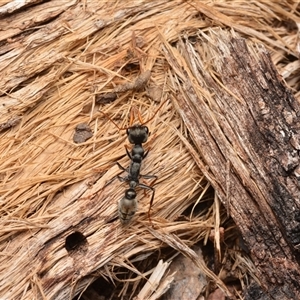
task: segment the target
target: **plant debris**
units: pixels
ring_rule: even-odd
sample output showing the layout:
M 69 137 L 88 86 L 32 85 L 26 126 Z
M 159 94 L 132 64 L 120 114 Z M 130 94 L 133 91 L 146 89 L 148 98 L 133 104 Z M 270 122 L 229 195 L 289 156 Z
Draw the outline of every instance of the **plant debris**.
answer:
M 0 6 L 0 61 L 1 134 L 0 207 L 0 299 L 86 299 L 86 290 L 101 299 L 133 299 L 137 297 L 154 300 L 164 294 L 172 284 L 175 275 L 167 270 L 175 254 L 181 254 L 191 260 L 208 282 L 200 297 L 219 294 L 232 299 L 242 299 L 243 295 L 254 295 L 246 289 L 254 286 L 257 295 L 261 292 L 255 266 L 240 245 L 240 235 L 223 206 L 216 207 L 218 200 L 211 186 L 215 181 L 206 162 L 202 162 L 191 143 L 190 134 L 176 110 L 174 96 L 182 96 L 176 87 L 185 86 L 188 90 L 190 82 L 184 80 L 195 65 L 186 63 L 193 54 L 204 54 L 206 58 L 198 62 L 204 73 L 216 58 L 206 51 L 207 44 L 200 37 L 211 39 L 211 30 L 224 30 L 237 33 L 250 43 L 263 44 L 268 50 L 277 69 L 300 102 L 299 41 L 299 4 L 297 0 L 273 1 L 188 1 L 176 0 L 132 1 L 116 1 L 113 5 L 106 1 L 4 1 Z M 138 191 L 138 210 L 128 226 L 122 226 L 117 217 L 117 203 L 123 197 L 126 186 L 115 179 L 120 172 L 116 162 L 129 167 L 130 160 L 123 149 L 127 142 L 125 130 L 120 130 L 100 112 L 96 104 L 107 104 L 100 109 L 122 129 L 129 123 L 131 107 L 138 109 L 143 120 L 147 120 L 151 135 L 144 148 L 149 152 L 142 166 L 141 174 L 155 174 L 158 178 L 154 184 L 155 196 L 151 212 L 152 228 L 147 216 L 151 194 Z M 191 249 L 195 245 L 209 249 L 203 258 Z M 97 286 L 98 278 L 111 285 L 108 289 Z M 188 52 L 181 45 L 185 40 L 191 45 Z M 203 173 L 199 170 L 198 164 L 203 163 Z M 158 107 L 164 102 L 163 107 L 155 114 Z M 218 265 L 215 270 L 216 255 Z
M 73 141 L 78 144 L 86 141 L 92 137 L 93 135 L 92 131 L 89 126 L 89 125 L 85 123 L 81 123 L 76 126 L 75 131 L 73 138 Z

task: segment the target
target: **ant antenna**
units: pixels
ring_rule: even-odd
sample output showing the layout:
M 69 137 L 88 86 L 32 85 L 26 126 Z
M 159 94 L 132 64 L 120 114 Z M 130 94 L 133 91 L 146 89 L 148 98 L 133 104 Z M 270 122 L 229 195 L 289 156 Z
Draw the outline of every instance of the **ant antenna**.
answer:
M 139 110 L 135 107 L 132 107 L 130 110 L 130 119 L 129 126 L 121 127 L 120 128 L 114 120 L 107 114 L 105 112 L 101 111 L 99 111 L 119 129 L 117 130 L 126 130 L 132 126 L 134 119 L 134 110 L 138 111 L 137 112 L 138 119 L 141 124 L 139 125 L 144 125 L 149 122 L 153 120 L 155 116 L 162 107 L 167 101 L 168 99 L 164 101 L 163 101 L 154 114 L 151 118 L 144 122 L 143 121 L 142 117 Z
M 153 120 L 155 116 L 162 107 L 167 101 L 168 99 L 164 101 L 163 101 L 159 107 L 157 109 L 152 117 L 145 122 L 142 122 L 142 117 L 141 119 L 140 112 L 138 117 L 139 119 L 139 120 L 141 123 L 141 125 L 144 125 L 149 122 Z
M 134 109 L 137 113 L 138 119 L 140 123 L 140 125 L 144 125 L 149 122 L 153 120 L 155 116 L 162 107 L 167 101 L 168 100 L 166 100 L 161 103 L 161 104 L 157 109 L 151 118 L 144 122 L 143 121 L 142 117 L 139 110 L 135 107 L 132 107 L 130 111 L 130 126 L 132 126 L 134 117 L 134 113 L 133 111 Z
M 106 113 L 102 111 L 99 112 L 102 114 L 110 121 L 119 129 L 117 130 L 125 130 L 129 128 L 127 127 L 119 127 L 115 121 L 113 121 L 113 119 Z

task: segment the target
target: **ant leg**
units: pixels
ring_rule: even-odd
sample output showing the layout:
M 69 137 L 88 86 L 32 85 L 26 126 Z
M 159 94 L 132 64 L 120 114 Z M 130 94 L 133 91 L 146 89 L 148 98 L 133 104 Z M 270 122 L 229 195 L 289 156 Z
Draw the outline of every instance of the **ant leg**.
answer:
M 154 182 L 153 183 L 157 180 L 158 177 L 156 175 L 152 175 L 148 174 L 146 175 L 140 174 L 139 176 L 143 178 L 148 179 L 155 178 Z
M 145 158 L 148 154 L 150 150 L 151 152 L 152 147 L 151 145 L 155 139 L 157 135 L 155 133 L 150 140 L 149 138 L 149 140 L 147 144 L 147 149 L 148 147 L 147 152 L 146 150 L 143 158 Z M 150 137 L 150 131 L 148 134 L 148 137 Z
M 148 213 L 148 218 L 151 225 L 153 228 L 153 224 L 151 218 L 151 210 L 153 203 L 155 193 L 155 189 L 153 188 L 152 192 L 152 196 L 150 202 Z
M 109 185 L 115 180 L 117 176 L 114 176 L 114 177 L 106 182 L 103 188 L 104 188 Z
M 138 185 L 137 186 L 141 188 L 151 190 L 153 192 L 155 189 L 153 187 L 146 185 L 142 183 L 138 183 Z
M 158 177 L 155 175 L 139 175 L 142 177 L 148 179 L 154 178 L 154 179 L 151 183 L 152 186 L 156 181 Z M 142 185 L 143 185 L 142 187 L 145 189 L 147 189 L 145 186 L 146 186 L 145 184 L 140 184 L 139 182 L 139 186 Z M 150 188 L 153 192 L 153 188 L 149 187 L 147 184 L 148 190 Z M 146 193 L 144 189 L 144 197 L 145 195 L 146 197 Z
M 117 174 L 117 179 L 118 177 L 119 181 L 124 182 L 128 182 L 128 178 L 126 177 L 122 177 L 118 175 Z
M 119 175 L 117 175 L 115 176 L 111 179 L 106 182 L 104 186 L 105 187 L 109 185 L 117 178 L 120 179 L 118 180 L 122 182 L 126 182 L 128 181 L 127 177 L 122 177 Z
M 138 186 L 144 189 L 147 189 L 152 191 L 152 196 L 150 202 L 150 204 L 148 212 L 148 217 L 149 221 L 151 224 L 151 226 L 153 226 L 150 215 L 151 207 L 152 207 L 155 194 L 155 188 L 152 187 L 144 184 L 139 184 Z
M 126 146 L 127 145 L 124 145 L 126 152 L 130 159 L 131 161 L 132 159 L 132 157 L 129 151 Z
M 149 150 L 148 150 L 144 153 L 143 158 L 143 159 L 146 158 L 147 154 L 148 156 Z
M 128 180 L 128 176 L 124 177 L 122 177 L 119 175 L 117 175 L 117 177 L 119 180 L 119 181 L 123 182 L 127 182 Z M 122 170 L 126 172 L 128 172 L 128 168 L 124 168 L 121 164 L 117 162 L 118 167 Z
M 128 168 L 124 168 L 119 162 L 116 163 L 120 169 L 126 172 L 128 172 Z

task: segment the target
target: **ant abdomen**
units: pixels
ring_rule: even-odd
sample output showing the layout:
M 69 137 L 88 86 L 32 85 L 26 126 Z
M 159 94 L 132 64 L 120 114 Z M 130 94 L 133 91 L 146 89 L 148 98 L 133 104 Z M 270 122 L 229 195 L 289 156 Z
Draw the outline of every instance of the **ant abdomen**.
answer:
M 118 208 L 119 218 L 122 224 L 127 224 L 133 217 L 137 209 L 136 193 L 134 189 L 129 189 L 125 191 L 125 196 L 119 201 Z

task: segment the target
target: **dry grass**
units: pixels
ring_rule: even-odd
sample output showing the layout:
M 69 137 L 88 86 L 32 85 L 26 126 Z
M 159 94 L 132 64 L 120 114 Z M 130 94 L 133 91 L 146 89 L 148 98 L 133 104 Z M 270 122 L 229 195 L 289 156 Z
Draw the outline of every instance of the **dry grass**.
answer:
M 186 218 L 177 219 L 188 208 L 197 202 L 205 201 L 212 195 L 205 193 L 209 184 L 199 170 L 183 140 L 188 142 L 188 135 L 184 125 L 174 110 L 169 93 L 178 73 L 186 71 L 183 58 L 187 53 L 180 53 L 173 45 L 181 38 L 197 38 L 199 31 L 209 36 L 207 29 L 219 26 L 232 28 L 250 41 L 262 43 L 268 48 L 279 71 L 293 91 L 299 91 L 299 61 L 295 59 L 299 52 L 298 32 L 295 25 L 300 23 L 297 1 L 172 1 L 148 1 L 117 1 L 113 4 L 103 1 L 66 1 L 62 7 L 60 1 L 39 3 L 7 16 L 4 3 L 0 8 L 1 19 L 0 74 L 1 110 L 0 119 L 1 138 L 0 229 L 0 296 L 7 299 L 65 299 L 79 293 L 99 275 L 115 280 L 118 276 L 113 272 L 120 266 L 132 271 L 137 283 L 154 270 L 137 270 L 131 261 L 155 253 L 167 245 L 189 257 L 226 292 L 226 286 L 195 255 L 189 247 L 201 240 L 206 242 L 212 228 L 225 223 L 226 213 L 220 214 L 216 203 Z M 156 194 L 151 216 L 155 227 L 151 228 L 147 218 L 150 194 L 138 191 L 139 208 L 130 226 L 122 227 L 118 220 L 112 221 L 117 215 L 117 201 L 123 197 L 126 186 L 117 180 L 110 182 L 120 171 L 116 165 L 117 161 L 126 166 L 130 163 L 123 146 L 127 143 L 125 131 L 120 131 L 99 112 L 104 112 L 121 127 L 128 124 L 130 107 L 138 106 L 144 120 L 151 118 L 159 105 L 158 100 L 166 102 L 148 125 L 152 134 L 145 148 L 151 150 L 143 163 L 142 174 L 156 174 L 159 178 L 155 183 Z M 117 100 L 108 104 L 96 104 L 99 95 L 114 91 L 122 84 L 134 83 L 138 76 L 147 70 L 151 70 L 151 77 L 146 86 L 159 95 L 151 98 L 145 89 L 119 92 Z M 87 238 L 87 243 L 80 251 L 68 253 L 65 248 L 65 238 L 77 229 Z M 87 122 L 95 135 L 83 144 L 74 144 L 72 139 L 76 124 Z M 246 257 L 236 254 L 234 258 L 238 263 L 242 274 L 246 270 L 254 276 L 253 268 Z M 182 68 L 175 71 L 169 68 L 175 58 Z M 207 57 L 204 68 L 214 57 Z

